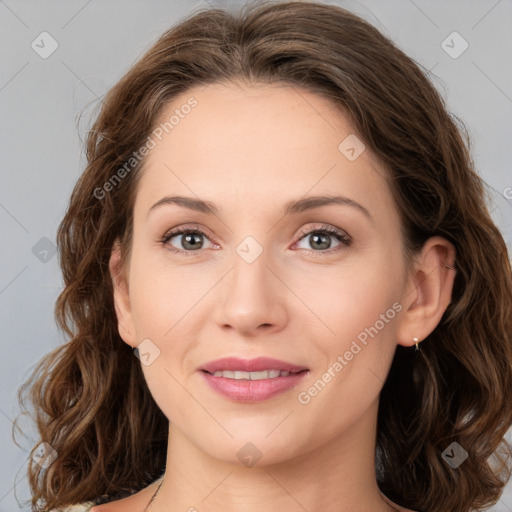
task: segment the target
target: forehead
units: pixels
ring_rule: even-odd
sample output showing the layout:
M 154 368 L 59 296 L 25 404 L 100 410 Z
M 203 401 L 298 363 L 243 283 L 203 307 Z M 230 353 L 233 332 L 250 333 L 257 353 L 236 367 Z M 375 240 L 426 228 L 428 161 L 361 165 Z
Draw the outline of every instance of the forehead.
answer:
M 274 199 L 280 203 L 306 195 L 342 193 L 361 203 L 373 205 L 373 210 L 388 209 L 393 206 L 384 171 L 369 151 L 365 149 L 355 160 L 347 158 L 346 145 L 352 145 L 359 152 L 363 147 L 347 116 L 329 100 L 316 94 L 288 84 L 244 86 L 232 84 L 213 84 L 206 86 L 191 88 L 173 99 L 164 109 L 152 135 L 156 144 L 146 158 L 135 205 L 147 204 L 166 194 L 194 195 L 217 202 L 218 195 L 224 201 L 232 199 L 257 208 L 264 198 L 266 205 Z

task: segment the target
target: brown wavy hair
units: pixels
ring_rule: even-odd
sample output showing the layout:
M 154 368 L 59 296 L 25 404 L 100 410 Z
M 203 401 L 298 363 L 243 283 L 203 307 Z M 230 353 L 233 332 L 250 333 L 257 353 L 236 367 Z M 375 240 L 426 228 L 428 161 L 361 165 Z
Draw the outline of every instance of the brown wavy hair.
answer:
M 511 446 L 504 437 L 512 422 L 512 275 L 505 243 L 487 208 L 488 192 L 470 156 L 470 138 L 464 124 L 448 111 L 444 101 L 429 79 L 429 74 L 372 25 L 341 7 L 305 1 L 267 1 L 247 4 L 236 13 L 214 7 L 195 12 L 163 34 L 107 94 L 86 141 L 87 166 L 76 185 L 56 236 L 65 286 L 56 303 L 56 320 L 69 341 L 42 358 L 18 393 L 22 405 L 28 393 L 41 439 L 55 449 L 59 455 L 46 470 L 32 461 L 28 470 L 33 510 L 44 511 L 85 501 L 103 503 L 135 493 L 161 476 L 165 469 L 168 421 L 152 399 L 136 356 L 118 334 L 108 262 L 115 239 L 120 238 L 126 253 L 131 244 L 132 210 L 143 159 L 100 199 L 98 192 L 146 141 L 168 101 L 193 86 L 240 81 L 250 85 L 284 83 L 323 95 L 349 115 L 355 131 L 384 166 L 401 219 L 406 253 L 412 258 L 430 236 L 441 235 L 456 247 L 456 273 L 451 302 L 437 327 L 422 344 L 418 353 L 399 345 L 381 393 L 378 417 L 376 469 L 380 490 L 401 506 L 427 512 L 465 512 L 496 504 L 510 475 Z M 455 441 L 469 454 L 467 460 L 455 470 L 444 461 L 441 453 Z

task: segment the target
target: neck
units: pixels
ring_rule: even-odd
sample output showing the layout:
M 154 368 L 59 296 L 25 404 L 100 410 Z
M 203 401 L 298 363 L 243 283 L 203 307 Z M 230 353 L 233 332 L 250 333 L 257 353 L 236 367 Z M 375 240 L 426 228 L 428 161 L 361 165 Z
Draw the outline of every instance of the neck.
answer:
M 265 465 L 246 467 L 238 463 L 224 461 L 212 456 L 191 443 L 179 429 L 170 424 L 166 473 L 161 487 L 150 508 L 150 512 L 204 511 L 253 512 L 264 510 L 274 512 L 285 510 L 294 511 L 350 512 L 355 511 L 388 512 L 396 510 L 385 501 L 377 485 L 374 465 L 377 401 L 359 421 L 349 427 L 340 435 L 319 446 L 304 447 L 297 456 Z M 233 442 L 233 454 L 239 449 L 241 441 Z

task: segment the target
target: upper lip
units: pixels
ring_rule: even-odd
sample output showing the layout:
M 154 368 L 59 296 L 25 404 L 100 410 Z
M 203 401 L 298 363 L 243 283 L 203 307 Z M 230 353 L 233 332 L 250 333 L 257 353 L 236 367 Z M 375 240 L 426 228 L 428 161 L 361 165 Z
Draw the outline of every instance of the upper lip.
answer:
M 235 370 L 250 372 L 269 370 L 274 370 L 294 372 L 298 372 L 304 370 L 308 370 L 308 368 L 303 366 L 297 365 L 276 359 L 265 357 L 259 357 L 251 359 L 245 359 L 237 357 L 226 357 L 211 361 L 203 365 L 200 369 L 209 373 L 226 370 L 229 371 L 237 371 Z

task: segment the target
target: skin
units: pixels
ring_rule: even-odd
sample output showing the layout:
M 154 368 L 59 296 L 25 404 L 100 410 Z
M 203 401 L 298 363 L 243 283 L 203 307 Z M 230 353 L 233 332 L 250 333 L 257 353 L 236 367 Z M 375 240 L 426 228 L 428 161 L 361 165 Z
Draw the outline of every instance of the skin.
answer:
M 407 273 L 398 213 L 383 170 L 368 149 L 352 162 L 337 147 L 353 130 L 348 119 L 325 98 L 289 85 L 245 85 L 229 83 L 190 89 L 175 99 L 162 114 L 163 120 L 193 96 L 199 103 L 148 155 L 134 206 L 133 246 L 124 266 L 119 245 L 113 247 L 110 265 L 121 338 L 133 348 L 149 337 L 161 354 L 143 372 L 154 399 L 170 421 L 165 481 L 150 508 L 151 512 L 198 511 L 325 511 L 330 512 L 407 510 L 391 504 L 378 490 L 374 468 L 376 423 L 379 394 L 388 373 L 397 344 L 414 347 L 413 336 L 422 340 L 435 329 L 450 301 L 454 275 L 442 263 L 453 264 L 455 248 L 441 236 L 429 239 L 415 260 L 413 269 Z M 310 372 L 297 388 L 262 402 L 242 404 L 211 391 L 198 368 L 208 361 L 231 355 L 247 358 L 265 355 L 308 367 Z M 373 325 L 396 302 L 403 307 L 308 404 L 300 404 L 297 394 L 310 388 L 365 329 Z M 365 207 L 372 219 L 350 205 L 328 205 L 286 217 L 280 212 L 286 202 L 314 195 L 343 195 Z M 158 482 L 128 498 L 93 508 L 91 512 L 142 511 L 154 493 Z M 179 195 L 211 201 L 220 211 L 211 215 L 168 204 L 148 210 L 163 197 Z M 208 233 L 196 241 L 197 255 L 173 253 L 169 248 L 188 250 L 182 234 L 163 244 L 159 242 L 170 229 L 180 226 L 197 227 Z M 323 224 L 338 228 L 352 237 L 349 247 L 330 234 L 330 255 L 300 230 L 316 230 Z M 235 251 L 246 237 L 251 235 L 264 251 L 250 264 Z M 246 468 L 236 454 L 249 441 L 262 453 L 256 465 Z

